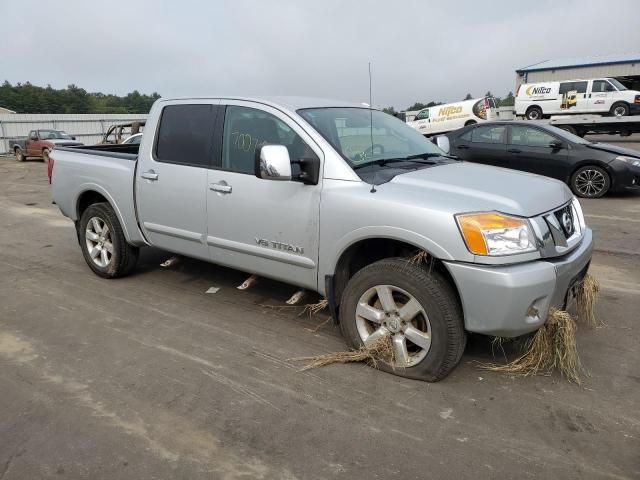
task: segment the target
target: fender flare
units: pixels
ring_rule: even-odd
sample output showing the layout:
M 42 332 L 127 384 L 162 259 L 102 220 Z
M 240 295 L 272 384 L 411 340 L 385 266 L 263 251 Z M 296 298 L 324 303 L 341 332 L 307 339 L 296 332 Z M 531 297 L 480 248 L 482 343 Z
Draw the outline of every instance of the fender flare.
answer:
M 126 239 L 128 242 L 132 242 L 132 238 L 128 230 L 128 226 L 124 220 L 120 209 L 115 201 L 108 191 L 99 185 L 94 183 L 84 183 L 79 188 L 73 199 L 73 210 L 71 219 L 75 222 L 79 220 L 79 214 L 78 210 L 79 200 L 84 193 L 91 191 L 98 193 L 107 199 L 107 201 L 113 209 L 119 221 Z

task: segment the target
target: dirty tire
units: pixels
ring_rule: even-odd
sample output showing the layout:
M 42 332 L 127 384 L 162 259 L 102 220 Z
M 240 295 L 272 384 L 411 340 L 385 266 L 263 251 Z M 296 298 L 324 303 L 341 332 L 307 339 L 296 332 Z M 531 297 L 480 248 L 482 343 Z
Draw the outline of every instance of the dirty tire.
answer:
M 77 230 L 78 238 L 83 255 L 89 267 L 99 276 L 105 278 L 115 278 L 128 275 L 135 267 L 138 257 L 139 249 L 128 244 L 119 221 L 111 206 L 107 203 L 102 202 L 90 205 L 84 212 L 81 217 Z M 110 234 L 110 238 L 113 249 L 109 263 L 105 266 L 98 265 L 91 257 L 87 243 L 87 229 L 89 221 L 94 218 L 97 218 L 107 226 Z
M 24 153 L 21 148 L 15 148 L 14 153 L 16 157 L 17 161 L 22 162 L 26 160 L 26 155 L 25 157 Z
M 541 108 L 536 106 L 531 106 L 526 112 L 525 116 L 527 120 L 541 120 L 543 117 L 543 113 Z
M 603 196 L 609 191 L 611 182 L 609 174 L 602 168 L 594 165 L 588 165 L 581 167 L 575 171 L 570 180 L 570 187 L 575 195 L 584 198 L 599 198 Z
M 49 159 L 50 150 L 48 148 L 44 148 L 42 152 L 42 157 L 45 164 L 47 164 Z
M 610 115 L 613 116 L 618 116 L 620 117 L 629 115 L 630 111 L 629 105 L 623 102 L 618 102 L 613 104 L 610 110 Z
M 428 317 L 431 335 L 431 344 L 425 357 L 418 363 L 409 367 L 396 367 L 384 362 L 378 362 L 379 369 L 404 377 L 435 382 L 445 378 L 459 363 L 466 345 L 466 334 L 464 329 L 462 309 L 451 286 L 441 274 L 425 265 L 413 265 L 405 258 L 391 258 L 381 260 L 365 267 L 356 273 L 349 281 L 342 295 L 340 306 L 340 326 L 343 336 L 352 348 L 361 348 L 364 343 L 358 331 L 355 312 L 362 295 L 368 290 L 377 285 L 392 285 L 406 291 L 418 301 Z

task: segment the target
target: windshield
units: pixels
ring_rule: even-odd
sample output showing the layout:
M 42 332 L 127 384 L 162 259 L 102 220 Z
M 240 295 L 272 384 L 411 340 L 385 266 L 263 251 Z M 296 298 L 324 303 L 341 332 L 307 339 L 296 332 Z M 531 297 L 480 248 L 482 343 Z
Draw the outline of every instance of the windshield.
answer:
M 616 79 L 614 78 L 608 78 L 609 82 L 620 91 L 622 91 L 629 90 L 623 84 Z
M 41 139 L 72 139 L 72 137 L 63 131 L 51 130 L 39 130 L 39 134 Z
M 580 144 L 590 144 L 594 142 L 592 142 L 580 137 L 565 130 L 551 125 L 548 125 L 544 127 L 549 130 L 549 132 L 566 140 L 573 143 Z
M 363 166 L 377 164 L 384 166 L 386 160 L 398 160 L 403 159 L 410 161 L 420 158 L 428 158 L 445 156 L 444 152 L 414 129 L 410 127 L 400 120 L 380 111 L 354 107 L 356 108 L 323 108 L 298 110 L 299 114 L 317 130 L 345 159 L 352 168 L 356 169 Z

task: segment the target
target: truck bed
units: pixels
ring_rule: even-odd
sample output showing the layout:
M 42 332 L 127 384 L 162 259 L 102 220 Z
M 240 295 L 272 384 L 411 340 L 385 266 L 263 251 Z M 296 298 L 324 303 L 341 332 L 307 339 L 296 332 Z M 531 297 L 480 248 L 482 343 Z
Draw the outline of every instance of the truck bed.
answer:
M 79 146 L 75 147 L 56 147 L 55 151 L 67 151 L 85 154 L 95 155 L 107 157 L 118 158 L 128 160 L 136 160 L 139 152 L 139 144 L 106 144 L 102 145 Z

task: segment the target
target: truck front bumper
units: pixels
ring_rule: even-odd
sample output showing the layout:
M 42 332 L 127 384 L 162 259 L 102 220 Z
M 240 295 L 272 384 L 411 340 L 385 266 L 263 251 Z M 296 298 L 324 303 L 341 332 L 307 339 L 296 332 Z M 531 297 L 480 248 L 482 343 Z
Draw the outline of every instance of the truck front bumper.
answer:
M 515 337 L 537 330 L 545 321 L 551 307 L 565 309 L 570 290 L 576 282 L 583 278 L 588 269 L 592 254 L 593 246 L 592 231 L 587 228 L 579 246 L 569 254 L 557 259 L 547 259 L 509 266 L 492 266 L 451 262 L 444 262 L 452 276 L 459 292 L 464 312 L 465 329 L 471 332 L 504 337 Z

